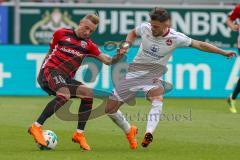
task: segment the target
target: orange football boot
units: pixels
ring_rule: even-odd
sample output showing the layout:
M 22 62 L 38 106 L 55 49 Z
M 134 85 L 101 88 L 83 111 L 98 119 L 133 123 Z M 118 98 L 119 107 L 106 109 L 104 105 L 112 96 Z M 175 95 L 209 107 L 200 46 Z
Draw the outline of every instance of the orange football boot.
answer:
M 131 126 L 130 131 L 126 134 L 126 138 L 127 138 L 131 149 L 136 149 L 137 147 L 137 142 L 136 137 L 138 130 L 136 126 Z
M 79 143 L 81 148 L 85 150 L 91 150 L 90 146 L 88 145 L 84 135 L 84 133 L 79 133 L 76 131 L 73 133 L 72 140 L 74 143 Z
M 47 146 L 47 144 L 44 138 L 43 133 L 41 127 L 37 127 L 35 124 L 31 124 L 33 125 L 28 129 L 28 133 L 33 136 L 33 137 L 36 142 L 37 143 L 43 146 Z

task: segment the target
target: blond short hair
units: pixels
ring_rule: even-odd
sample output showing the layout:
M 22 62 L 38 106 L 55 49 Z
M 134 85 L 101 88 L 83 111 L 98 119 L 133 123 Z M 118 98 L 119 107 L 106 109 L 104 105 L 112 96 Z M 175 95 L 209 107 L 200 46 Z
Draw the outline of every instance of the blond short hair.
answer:
M 91 13 L 93 14 L 88 14 L 82 19 L 88 19 L 89 20 L 96 25 L 100 24 L 99 23 L 99 19 L 98 15 Z

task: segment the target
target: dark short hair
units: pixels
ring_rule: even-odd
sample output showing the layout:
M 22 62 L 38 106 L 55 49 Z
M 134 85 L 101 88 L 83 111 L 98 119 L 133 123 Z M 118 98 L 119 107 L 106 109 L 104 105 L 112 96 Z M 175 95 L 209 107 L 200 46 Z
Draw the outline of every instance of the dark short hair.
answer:
M 150 18 L 152 19 L 150 20 L 156 20 L 160 22 L 163 22 L 170 19 L 170 16 L 166 9 L 160 7 L 156 7 L 154 8 L 153 8 L 149 14 Z

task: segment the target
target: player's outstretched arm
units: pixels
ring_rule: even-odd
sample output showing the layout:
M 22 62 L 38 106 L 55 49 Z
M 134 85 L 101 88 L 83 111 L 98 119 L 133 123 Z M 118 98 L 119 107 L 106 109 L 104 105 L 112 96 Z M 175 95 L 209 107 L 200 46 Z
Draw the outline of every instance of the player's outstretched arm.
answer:
M 129 44 L 129 46 L 134 43 L 134 42 L 137 37 L 136 29 L 132 29 L 128 34 L 125 41 L 126 42 L 130 43 Z
M 233 51 L 226 51 L 219 48 L 209 43 L 205 42 L 192 39 L 191 47 L 192 46 L 194 48 L 207 52 L 211 52 L 215 53 L 220 54 L 229 58 L 235 57 L 236 55 L 237 54 Z
M 118 62 L 124 55 L 124 54 L 128 52 L 128 50 L 133 42 L 134 42 L 137 36 L 136 31 L 135 29 L 134 29 L 130 31 L 127 36 L 125 41 L 121 44 L 120 48 L 117 50 L 117 54 L 115 56 L 111 57 L 107 56 L 109 55 L 103 54 L 103 53 L 98 56 L 97 58 L 105 64 L 108 65 L 114 64 Z
M 109 55 L 102 53 L 97 57 L 96 58 L 102 62 L 107 65 L 111 65 L 117 63 L 124 55 L 125 51 L 123 50 L 120 51 L 119 49 L 118 52 L 115 56 L 111 57 Z

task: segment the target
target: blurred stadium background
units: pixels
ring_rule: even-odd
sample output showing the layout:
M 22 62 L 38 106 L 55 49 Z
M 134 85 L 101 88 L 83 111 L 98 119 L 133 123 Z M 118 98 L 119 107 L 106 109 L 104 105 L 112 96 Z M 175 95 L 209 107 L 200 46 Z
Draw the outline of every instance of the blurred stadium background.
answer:
M 61 27 L 76 27 L 81 19 L 85 14 L 93 12 L 98 14 L 100 18 L 100 23 L 96 32 L 92 36 L 93 40 L 97 43 L 104 52 L 113 55 L 119 42 L 124 39 L 129 30 L 141 23 L 148 20 L 148 11 L 155 6 L 161 6 L 167 9 L 171 14 L 172 27 L 195 39 L 206 41 L 225 49 L 232 49 L 236 51 L 238 33 L 231 32 L 226 23 L 227 15 L 239 0 L 123 0 L 30 0 L 0 0 L 0 110 L 0 159 L 79 159 L 161 159 L 212 159 L 239 159 L 240 155 L 239 123 L 240 119 L 239 114 L 232 114 L 228 111 L 226 99 L 232 91 L 240 72 L 240 57 L 229 60 L 224 57 L 187 48 L 177 49 L 168 65 L 168 71 L 164 78 L 174 85 L 174 90 L 166 95 L 163 118 L 155 134 L 154 143 L 147 149 L 140 148 L 136 151 L 130 151 L 121 131 L 105 116 L 89 121 L 86 134 L 89 142 L 93 148 L 93 152 L 82 153 L 76 145 L 70 142 L 71 134 L 75 127 L 75 122 L 60 121 L 56 116 L 47 121 L 45 128 L 55 131 L 59 137 L 59 143 L 55 151 L 47 152 L 38 151 L 32 140 L 27 134 L 27 128 L 35 120 L 50 98 L 39 88 L 36 79 L 40 66 L 48 49 L 48 44 L 54 31 Z M 131 122 L 139 126 L 139 142 L 143 136 L 149 105 L 143 98 L 139 98 L 136 107 L 124 107 L 123 110 Z M 99 90 L 111 91 L 112 87 L 111 78 L 111 67 L 101 66 L 99 76 L 95 83 L 84 82 L 90 86 Z M 128 63 L 134 58 L 139 45 L 138 39 L 128 55 Z M 83 67 L 78 73 L 78 79 L 84 81 L 81 76 L 89 69 Z M 72 107 L 72 112 L 77 111 L 79 100 L 74 100 Z M 101 101 L 95 100 L 94 107 Z

